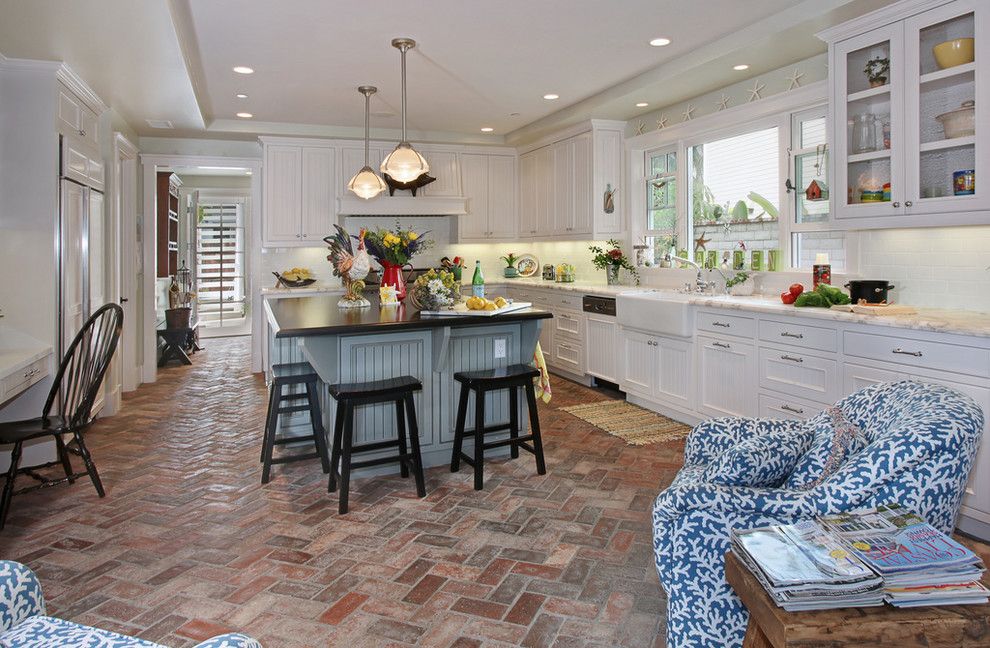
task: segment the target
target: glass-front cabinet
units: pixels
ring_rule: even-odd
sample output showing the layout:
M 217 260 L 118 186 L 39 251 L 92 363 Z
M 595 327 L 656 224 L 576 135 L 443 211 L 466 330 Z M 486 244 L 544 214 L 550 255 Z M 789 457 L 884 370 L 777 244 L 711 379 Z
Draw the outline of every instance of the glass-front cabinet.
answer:
M 916 14 L 918 3 L 897 3 L 822 34 L 830 43 L 830 71 L 834 188 L 831 196 L 836 218 L 850 227 L 893 227 L 990 222 L 990 191 L 982 185 L 990 179 L 990 105 L 987 74 L 989 55 L 987 17 L 990 5 L 986 0 L 954 0 Z

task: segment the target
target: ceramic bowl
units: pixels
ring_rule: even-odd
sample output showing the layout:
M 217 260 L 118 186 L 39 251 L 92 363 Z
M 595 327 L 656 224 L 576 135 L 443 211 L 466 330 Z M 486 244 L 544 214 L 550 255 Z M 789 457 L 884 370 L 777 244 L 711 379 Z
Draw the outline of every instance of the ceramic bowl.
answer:
M 936 120 L 940 122 L 943 128 L 946 138 L 954 138 L 971 136 L 975 134 L 975 105 L 973 101 L 967 101 L 958 109 L 936 116 Z
M 933 52 L 936 62 L 941 69 L 945 69 L 964 64 L 970 63 L 974 61 L 974 38 L 960 38 L 936 44 L 933 48 Z

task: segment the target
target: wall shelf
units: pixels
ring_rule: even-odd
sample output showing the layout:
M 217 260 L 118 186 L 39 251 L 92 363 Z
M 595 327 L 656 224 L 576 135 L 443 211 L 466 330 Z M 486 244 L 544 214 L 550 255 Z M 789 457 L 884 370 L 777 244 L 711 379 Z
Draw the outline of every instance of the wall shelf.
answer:
M 922 143 L 920 146 L 920 151 L 925 152 L 955 148 L 975 145 L 975 136 L 967 136 L 948 139 L 938 140 L 932 142 Z

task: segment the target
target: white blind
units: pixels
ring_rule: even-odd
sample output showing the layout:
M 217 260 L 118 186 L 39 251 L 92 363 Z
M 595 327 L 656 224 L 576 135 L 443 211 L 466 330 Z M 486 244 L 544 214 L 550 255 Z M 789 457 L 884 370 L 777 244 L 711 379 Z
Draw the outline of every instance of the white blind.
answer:
M 245 264 L 245 234 L 242 204 L 234 203 L 200 204 L 196 230 L 197 250 L 197 301 L 199 317 L 202 322 L 223 325 L 225 321 L 242 319 L 245 315 L 246 298 Z
M 778 129 L 774 127 L 718 140 L 703 144 L 703 181 L 714 196 L 715 203 L 721 205 L 728 203 L 730 211 L 738 201 L 743 200 L 758 214 L 763 210 L 746 197 L 752 192 L 758 193 L 779 209 L 779 156 Z

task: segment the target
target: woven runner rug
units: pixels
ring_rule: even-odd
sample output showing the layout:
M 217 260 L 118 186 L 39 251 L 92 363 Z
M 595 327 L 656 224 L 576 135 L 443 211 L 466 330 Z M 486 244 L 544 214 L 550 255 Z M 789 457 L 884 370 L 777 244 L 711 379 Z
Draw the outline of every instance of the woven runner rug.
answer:
M 638 446 L 675 440 L 685 438 L 690 431 L 691 427 L 622 400 L 608 400 L 560 408 L 561 410 L 588 422 L 611 435 L 619 437 L 629 444 Z

